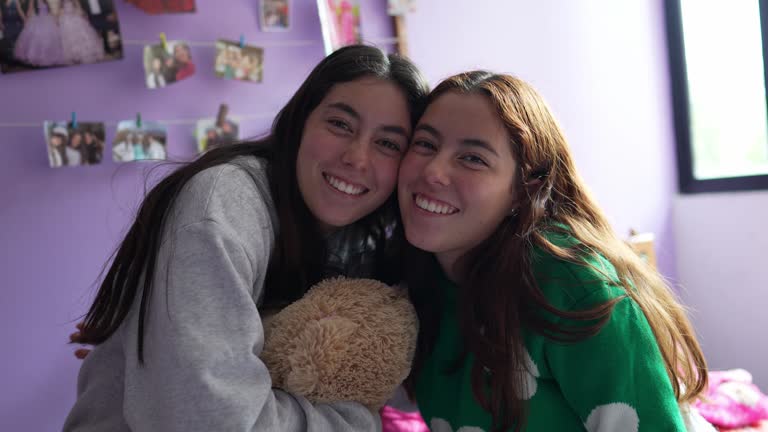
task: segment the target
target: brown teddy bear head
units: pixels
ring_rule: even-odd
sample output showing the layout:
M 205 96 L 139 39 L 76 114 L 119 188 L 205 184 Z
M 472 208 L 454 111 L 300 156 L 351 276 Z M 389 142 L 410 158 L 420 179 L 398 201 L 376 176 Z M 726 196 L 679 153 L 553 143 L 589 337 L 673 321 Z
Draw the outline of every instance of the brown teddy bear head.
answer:
M 418 331 L 418 319 L 404 289 L 391 287 L 375 280 L 336 278 L 323 281 L 311 288 L 303 298 L 264 320 L 265 342 L 261 357 L 269 369 L 275 387 L 306 397 L 312 402 L 325 403 L 340 401 L 358 401 L 372 410 L 380 408 L 409 373 Z

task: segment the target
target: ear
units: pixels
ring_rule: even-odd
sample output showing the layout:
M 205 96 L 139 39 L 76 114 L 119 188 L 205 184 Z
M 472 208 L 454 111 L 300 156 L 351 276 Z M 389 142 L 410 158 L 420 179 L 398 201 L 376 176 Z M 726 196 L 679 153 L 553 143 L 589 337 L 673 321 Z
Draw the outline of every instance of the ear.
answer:
M 538 190 L 543 184 L 544 175 L 535 175 L 535 174 L 525 181 L 521 190 L 524 195 L 519 194 L 512 200 L 508 214 L 510 216 L 516 216 L 520 209 L 521 203 L 535 195 Z

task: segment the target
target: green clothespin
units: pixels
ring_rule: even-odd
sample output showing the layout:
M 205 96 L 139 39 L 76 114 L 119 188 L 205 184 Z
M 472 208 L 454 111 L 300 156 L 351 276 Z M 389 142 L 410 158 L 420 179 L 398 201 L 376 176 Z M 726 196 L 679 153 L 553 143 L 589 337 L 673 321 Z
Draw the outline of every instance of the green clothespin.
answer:
M 136 120 L 136 125 L 137 129 L 141 129 L 142 127 L 142 123 L 141 114 L 139 113 L 137 113 Z
M 163 49 L 167 51 L 167 41 L 166 36 L 164 32 L 161 32 L 160 34 L 160 38 L 162 45 Z

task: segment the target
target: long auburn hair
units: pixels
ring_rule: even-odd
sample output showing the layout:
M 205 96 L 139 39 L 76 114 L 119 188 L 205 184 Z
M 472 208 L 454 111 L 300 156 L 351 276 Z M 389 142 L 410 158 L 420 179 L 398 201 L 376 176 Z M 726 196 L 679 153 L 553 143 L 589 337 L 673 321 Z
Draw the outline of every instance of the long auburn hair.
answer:
M 402 236 L 395 194 L 374 212 L 345 228 L 333 238 L 341 238 L 345 256 L 332 256 L 326 239 L 304 201 L 298 188 L 296 172 L 297 155 L 306 120 L 334 85 L 367 77 L 374 77 L 390 81 L 399 87 L 406 98 L 413 124 L 421 114 L 429 92 L 427 81 L 410 61 L 396 55 L 387 55 L 376 47 L 357 45 L 339 49 L 321 61 L 275 118 L 270 133 L 262 139 L 214 149 L 178 169 L 158 183 L 144 198 L 135 220 L 117 249 L 93 302 L 85 317 L 79 342 L 95 345 L 103 342 L 119 328 L 136 299 L 140 295 L 138 329 L 138 358 L 143 365 L 143 341 L 147 312 L 163 229 L 171 207 L 186 183 L 201 171 L 225 163 L 237 163 L 237 156 L 257 156 L 268 161 L 267 176 L 279 223 L 274 249 L 267 271 L 263 303 L 267 307 L 278 307 L 298 299 L 315 283 L 332 271 L 342 273 L 359 271 L 360 265 L 372 265 L 368 275 L 392 283 L 400 278 L 395 260 L 402 242 Z
M 526 403 L 516 396 L 523 383 L 519 368 L 524 368 L 522 330 L 527 329 L 559 342 L 576 342 L 597 334 L 609 319 L 615 305 L 622 297 L 580 312 L 559 310 L 549 303 L 537 285 L 531 266 L 531 256 L 535 249 L 573 263 L 588 265 L 587 259 L 602 256 L 614 266 L 624 293 L 640 306 L 652 329 L 664 360 L 675 394 L 680 401 L 690 401 L 706 388 L 706 363 L 685 311 L 660 275 L 643 261 L 615 234 L 578 173 L 564 135 L 543 99 L 530 85 L 515 77 L 482 71 L 472 71 L 451 77 L 439 84 L 430 95 L 429 103 L 448 92 L 481 94 L 488 98 L 508 131 L 513 154 L 519 167 L 516 182 L 516 195 L 523 197 L 514 215 L 505 219 L 488 239 L 461 259 L 462 276 L 459 282 L 458 315 L 464 351 L 456 366 L 471 352 L 475 358 L 471 373 L 473 392 L 479 403 L 492 414 L 495 430 L 522 430 L 526 420 Z M 440 319 L 435 259 L 432 255 L 412 247 L 408 251 L 407 281 L 421 324 L 415 363 L 405 385 L 413 398 L 417 377 L 437 338 Z M 561 247 L 547 240 L 547 230 L 572 235 L 577 241 L 573 247 Z M 535 311 L 542 311 L 562 319 L 563 324 L 555 324 Z M 484 368 L 488 368 L 494 375 L 487 393 Z M 607 278 L 606 269 L 595 269 Z

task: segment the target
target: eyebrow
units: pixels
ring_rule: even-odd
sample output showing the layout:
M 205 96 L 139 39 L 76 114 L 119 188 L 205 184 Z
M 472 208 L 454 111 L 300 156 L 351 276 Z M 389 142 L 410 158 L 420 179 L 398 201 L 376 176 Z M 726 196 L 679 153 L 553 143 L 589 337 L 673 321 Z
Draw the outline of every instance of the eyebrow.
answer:
M 468 139 L 462 139 L 461 144 L 465 146 L 475 147 L 479 147 L 484 149 L 488 151 L 498 157 L 499 156 L 495 149 L 487 142 L 483 140 L 477 139 Z
M 462 146 L 474 147 L 478 147 L 486 150 L 497 156 L 499 156 L 497 151 L 486 141 L 481 139 L 473 138 L 466 138 L 459 141 Z M 437 129 L 430 125 L 425 123 L 421 123 L 416 127 L 414 132 L 420 131 L 424 131 L 434 136 L 437 140 L 442 140 L 443 136 Z
M 358 120 L 362 119 L 360 115 L 352 106 L 342 102 L 336 102 L 328 105 L 329 108 L 337 109 L 342 111 L 348 114 Z M 401 126 L 395 125 L 382 125 L 379 129 L 385 132 L 394 133 L 402 136 L 406 139 L 409 139 L 409 134 L 406 129 Z
M 416 128 L 415 127 L 414 133 L 420 131 L 424 131 L 432 135 L 439 140 L 442 140 L 443 136 L 442 135 L 437 129 L 430 125 L 426 123 L 419 123 Z
M 345 112 L 355 118 L 360 120 L 360 114 L 351 106 L 345 103 L 341 102 L 336 102 L 328 105 L 328 107 L 340 110 Z

